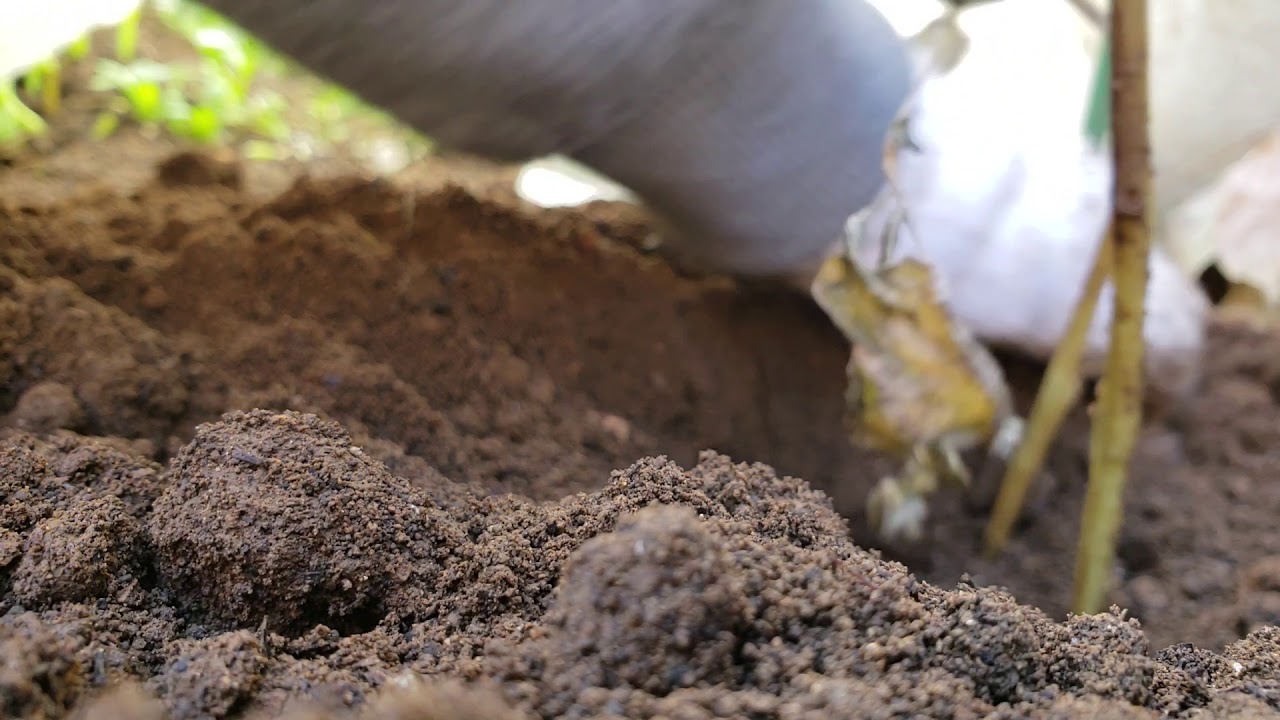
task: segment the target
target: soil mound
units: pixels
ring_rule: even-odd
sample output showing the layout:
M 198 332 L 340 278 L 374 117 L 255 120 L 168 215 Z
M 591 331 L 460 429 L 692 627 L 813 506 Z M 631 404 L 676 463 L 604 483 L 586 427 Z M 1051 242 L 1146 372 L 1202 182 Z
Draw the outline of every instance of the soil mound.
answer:
M 186 153 L 163 164 L 152 182 L 128 194 L 103 189 L 49 202 L 0 204 L 0 715 L 21 718 L 479 718 L 818 718 L 855 712 L 861 717 L 1274 717 L 1280 706 L 1280 537 L 1272 529 L 1280 507 L 1280 336 L 1233 320 L 1219 321 L 1204 391 L 1166 421 L 1146 428 L 1132 486 L 1113 613 L 1085 619 L 1063 616 L 1084 472 L 1084 419 L 1077 413 L 1050 462 L 1053 477 L 1004 558 L 977 559 L 984 508 L 940 497 L 928 545 L 871 552 L 860 505 L 886 463 L 850 447 L 840 423 L 845 345 L 810 302 L 710 278 L 685 278 L 638 250 L 648 230 L 623 207 L 539 212 L 497 192 L 362 179 L 303 180 L 267 200 L 245 192 L 237 168 Z M 1037 370 L 1010 358 L 1007 367 L 1025 402 Z

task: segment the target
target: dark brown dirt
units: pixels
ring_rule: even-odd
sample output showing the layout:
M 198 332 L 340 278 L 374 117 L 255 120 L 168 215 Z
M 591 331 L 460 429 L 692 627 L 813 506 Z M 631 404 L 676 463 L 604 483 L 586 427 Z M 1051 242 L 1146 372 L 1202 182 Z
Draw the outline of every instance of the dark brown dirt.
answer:
M 542 212 L 518 203 L 504 185 L 511 171 L 464 158 L 431 158 L 393 180 L 364 180 L 341 162 L 294 182 L 289 168 L 209 159 L 127 130 L 106 143 L 84 144 L 63 132 L 51 148 L 0 169 L 0 718 L 171 718 L 395 719 L 969 717 L 1277 717 L 1280 704 L 1280 334 L 1235 318 L 1216 321 L 1204 390 L 1144 433 L 1131 485 L 1111 615 L 1070 619 L 1065 613 L 1085 472 L 1086 418 L 1077 412 L 1050 460 L 1051 474 L 1007 553 L 991 562 L 978 553 L 985 508 L 954 495 L 937 498 L 930 543 L 876 553 L 862 517 L 863 498 L 888 465 L 851 447 L 840 424 L 846 346 L 807 299 L 711 278 L 686 278 L 636 249 L 648 232 L 643 216 L 621 207 Z M 1009 358 L 1006 365 L 1025 405 L 1038 378 L 1035 365 Z
M 179 154 L 133 195 L 96 191 L 44 203 L 8 203 L 0 213 L 0 404 L 5 427 L 0 454 L 0 642 L 11 662 L 0 677 L 0 707 L 15 717 L 123 717 L 159 697 L 158 718 L 238 717 L 287 709 L 317 717 L 460 717 L 486 702 L 512 706 L 484 717 L 820 717 L 856 708 L 866 716 L 1033 717 L 1280 714 L 1280 538 L 1270 531 L 1280 500 L 1274 477 L 1280 440 L 1280 340 L 1237 320 L 1218 323 L 1205 391 L 1143 440 L 1118 570 L 1120 615 L 1067 619 L 1063 614 L 1083 470 L 1083 418 L 1076 417 L 1052 460 L 1056 479 L 1004 558 L 985 563 L 976 551 L 984 513 L 953 496 L 939 499 L 933 543 L 898 553 L 917 574 L 865 552 L 859 504 L 884 463 L 851 448 L 839 425 L 844 347 L 803 298 L 743 290 L 724 280 L 683 278 L 627 245 L 644 229 L 617 207 L 544 213 L 440 183 L 433 191 L 364 179 L 307 180 L 265 201 L 243 192 L 236 167 Z M 1030 389 L 1035 368 L 1010 362 L 1011 376 Z

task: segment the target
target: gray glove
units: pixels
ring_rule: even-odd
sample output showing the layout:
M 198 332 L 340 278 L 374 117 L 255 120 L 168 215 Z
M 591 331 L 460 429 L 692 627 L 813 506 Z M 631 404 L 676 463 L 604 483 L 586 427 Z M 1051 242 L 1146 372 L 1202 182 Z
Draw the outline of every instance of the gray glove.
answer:
M 352 90 L 443 145 L 505 161 L 521 161 L 559 152 L 633 190 L 670 224 L 663 243 L 677 260 L 699 268 L 748 275 L 791 275 L 813 271 L 836 241 L 848 216 L 865 206 L 880 188 L 883 138 L 909 88 L 910 74 L 904 45 L 887 21 L 864 0 L 206 0 L 209 5 L 309 68 Z

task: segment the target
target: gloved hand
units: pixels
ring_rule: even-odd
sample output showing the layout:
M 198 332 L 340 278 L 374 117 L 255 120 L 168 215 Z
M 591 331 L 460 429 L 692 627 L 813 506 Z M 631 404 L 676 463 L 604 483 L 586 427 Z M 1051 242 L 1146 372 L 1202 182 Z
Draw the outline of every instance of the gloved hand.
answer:
M 334 80 L 444 145 L 504 161 L 521 161 L 558 152 L 630 188 L 665 220 L 664 246 L 676 261 L 691 267 L 750 276 L 799 276 L 805 285 L 837 240 L 848 217 L 869 202 L 881 186 L 883 138 L 910 87 L 911 75 L 902 41 L 878 11 L 861 0 L 381 0 L 206 0 L 206 4 L 319 74 Z

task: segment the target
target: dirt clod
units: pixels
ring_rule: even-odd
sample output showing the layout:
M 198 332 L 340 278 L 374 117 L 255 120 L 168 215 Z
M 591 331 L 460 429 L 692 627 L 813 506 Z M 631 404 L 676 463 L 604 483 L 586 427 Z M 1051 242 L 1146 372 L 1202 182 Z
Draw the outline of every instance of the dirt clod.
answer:
M 243 185 L 242 167 L 233 159 L 215 158 L 205 154 L 192 152 L 180 152 L 160 163 L 156 173 L 157 180 L 162 184 L 170 186 L 206 186 L 217 185 L 232 189 L 240 189 Z
M 187 601 L 210 618 L 243 628 L 254 627 L 264 616 L 271 628 L 302 629 L 321 622 L 353 629 L 372 629 L 388 612 L 423 613 L 443 580 L 444 567 L 433 560 L 446 558 L 464 539 L 459 529 L 424 494 L 368 456 L 337 424 L 299 413 L 260 410 L 229 415 L 218 423 L 203 426 L 172 463 L 172 483 L 158 500 L 148 528 L 164 579 Z
M 661 697 L 677 688 L 730 682 L 735 678 L 733 659 L 737 651 L 737 637 L 750 621 L 750 607 L 745 594 L 745 585 L 722 542 L 702 528 L 692 508 L 654 506 L 622 519 L 614 532 L 590 540 L 577 550 L 565 568 L 556 607 L 544 621 L 552 646 L 547 659 L 549 674 L 577 672 L 587 675 L 578 681 L 600 688 L 632 687 Z
M 269 660 L 261 639 L 247 631 L 236 631 L 197 640 L 180 640 L 174 643 L 162 673 L 151 681 L 158 695 L 168 699 L 169 717 L 182 720 L 211 717 L 225 717 L 249 704 L 262 681 L 262 674 Z
M 141 532 L 141 528 L 118 497 L 107 495 L 55 513 L 37 524 L 27 538 L 24 556 L 14 572 L 13 592 L 18 601 L 31 607 L 45 607 L 61 602 L 79 602 L 110 596 L 113 584 L 126 581 L 136 572 Z
M 81 666 L 76 657 L 79 645 L 76 639 L 60 636 L 30 616 L 23 616 L 0 624 L 0 710 L 7 717 L 35 720 L 48 720 L 64 717 L 80 697 L 85 684 Z
M 34 384 L 23 393 L 10 415 L 8 422 L 14 427 L 37 433 L 47 434 L 60 429 L 75 430 L 82 428 L 85 419 L 84 410 L 71 388 L 56 382 L 47 381 Z

